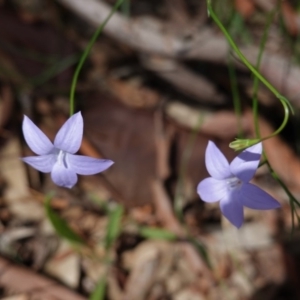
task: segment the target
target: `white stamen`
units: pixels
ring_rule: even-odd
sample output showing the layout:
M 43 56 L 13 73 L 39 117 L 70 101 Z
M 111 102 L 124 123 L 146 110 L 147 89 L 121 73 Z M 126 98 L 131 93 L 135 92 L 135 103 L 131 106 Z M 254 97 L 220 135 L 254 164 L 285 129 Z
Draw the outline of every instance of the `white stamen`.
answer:
M 68 153 L 62 150 L 59 150 L 59 152 L 57 156 L 57 161 L 60 165 L 64 165 L 65 168 L 68 168 L 67 157 L 67 155 Z
M 226 182 L 228 190 L 234 190 L 240 188 L 242 184 L 242 181 L 236 177 L 232 177 L 227 179 L 226 178 Z

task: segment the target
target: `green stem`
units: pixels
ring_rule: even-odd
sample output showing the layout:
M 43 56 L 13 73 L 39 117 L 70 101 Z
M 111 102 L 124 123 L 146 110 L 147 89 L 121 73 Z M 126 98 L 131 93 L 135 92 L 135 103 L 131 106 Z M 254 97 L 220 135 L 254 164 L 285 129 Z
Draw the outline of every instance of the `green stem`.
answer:
M 295 219 L 294 221 L 295 204 L 299 207 L 300 203 L 298 201 L 289 190 L 288 188 L 271 166 L 268 160 L 267 156 L 265 152 L 263 152 L 264 160 L 259 166 L 266 164 L 272 176 L 279 184 L 284 191 L 288 195 L 291 208 L 292 229 L 294 229 Z M 279 10 L 279 1 L 278 4 L 270 13 L 268 17 L 267 23 L 262 39 L 260 46 L 259 53 L 257 61 L 256 68 L 259 69 L 263 52 L 266 42 L 269 29 L 275 14 Z M 256 76 L 254 80 L 253 91 L 253 111 L 255 127 L 256 137 L 260 138 L 259 128 L 258 115 L 258 101 L 257 96 L 259 81 Z M 275 132 L 273 135 L 277 133 Z
M 237 78 L 234 65 L 233 64 L 231 56 L 229 56 L 228 63 L 229 61 L 228 68 L 230 81 L 232 94 L 233 98 L 233 102 L 236 118 L 237 116 L 238 134 L 238 138 L 242 138 L 243 133 L 242 128 L 242 117 L 241 119 L 242 113 L 241 105 L 238 87 Z
M 295 207 L 295 203 L 298 208 L 300 207 L 300 203 L 299 202 L 293 195 L 285 184 L 280 178 L 277 173 L 273 170 L 268 160 L 267 163 L 267 164 L 269 171 L 274 179 L 278 182 L 281 187 L 285 192 L 289 198 L 289 202 L 291 207 L 291 213 L 292 225 L 292 229 L 291 233 L 293 233 L 295 226 L 295 215 L 296 215 L 298 222 L 299 225 L 300 223 L 300 219 L 297 213 L 297 211 Z
M 71 117 L 74 113 L 75 91 L 80 71 L 81 71 L 82 67 L 90 52 L 92 47 L 100 34 L 110 19 L 116 11 L 122 4 L 124 0 L 118 0 L 113 7 L 111 11 L 107 17 L 98 28 L 90 40 L 82 55 L 78 64 L 75 71 L 72 81 L 70 93 L 70 115 Z
M 272 134 L 269 136 L 262 139 L 263 140 L 265 140 L 279 133 L 285 126 L 288 120 L 289 114 L 289 110 L 290 108 L 292 112 L 292 108 L 290 104 L 286 98 L 282 96 L 272 84 L 268 82 L 268 80 L 261 75 L 257 70 L 247 59 L 239 49 L 238 47 L 233 40 L 230 35 L 216 15 L 213 10 L 211 5 L 211 1 L 209 0 L 207 1 L 207 5 L 209 14 L 218 26 L 223 33 L 232 48 L 236 53 L 241 60 L 252 73 L 279 99 L 283 106 L 285 115 L 282 125 Z
M 269 30 L 275 15 L 279 8 L 278 4 L 269 14 L 267 19 L 267 23 L 263 33 L 263 36 L 260 44 L 258 58 L 257 57 L 256 69 L 259 70 L 262 58 L 263 52 L 264 51 L 268 35 Z M 252 105 L 254 121 L 256 137 L 260 138 L 259 124 L 258 119 L 258 95 L 259 81 L 258 77 L 255 76 L 253 86 L 253 107 Z
M 265 137 L 260 139 L 262 141 L 266 140 L 277 135 L 278 134 L 283 130 L 287 123 L 289 118 L 289 109 L 287 105 L 285 105 L 287 104 L 283 105 L 284 109 L 284 119 L 280 127 L 274 132 L 268 136 Z
M 132 0 L 124 0 L 123 4 L 121 9 L 122 9 L 123 14 L 127 17 L 130 17 L 130 3 L 131 5 L 130 1 Z
M 236 53 L 242 61 L 248 68 L 261 82 L 265 84 L 265 86 L 277 97 L 281 97 L 280 93 L 276 90 L 276 88 L 271 85 L 256 69 L 246 58 L 243 54 L 239 49 L 227 31 L 214 12 L 211 5 L 209 3 L 208 5 L 208 9 L 212 18 L 221 30 L 232 48 Z

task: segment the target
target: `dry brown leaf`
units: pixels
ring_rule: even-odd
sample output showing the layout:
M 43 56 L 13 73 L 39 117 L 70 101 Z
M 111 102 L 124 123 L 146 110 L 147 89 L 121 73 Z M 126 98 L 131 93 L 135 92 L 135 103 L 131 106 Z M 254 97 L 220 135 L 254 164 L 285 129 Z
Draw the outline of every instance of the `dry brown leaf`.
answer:
M 99 93 L 85 95 L 88 103 L 90 99 L 92 105 L 87 105 L 87 109 L 84 114 L 86 135 L 92 145 L 106 158 L 112 159 L 115 163 L 112 167 L 102 174 L 113 186 L 121 196 L 119 199 L 124 199 L 123 203 L 127 206 L 134 206 L 153 202 L 150 187 L 151 180 L 156 177 L 157 171 L 157 156 L 155 142 L 155 131 L 154 126 L 155 120 L 152 112 L 146 110 L 129 108 L 115 100 L 115 98 L 107 94 Z
M 112 78 L 107 79 L 107 83 L 113 93 L 120 99 L 122 103 L 132 107 L 139 108 L 155 107 L 159 101 L 161 96 L 153 90 L 150 89 L 145 86 L 138 80 L 133 80 L 126 82 Z

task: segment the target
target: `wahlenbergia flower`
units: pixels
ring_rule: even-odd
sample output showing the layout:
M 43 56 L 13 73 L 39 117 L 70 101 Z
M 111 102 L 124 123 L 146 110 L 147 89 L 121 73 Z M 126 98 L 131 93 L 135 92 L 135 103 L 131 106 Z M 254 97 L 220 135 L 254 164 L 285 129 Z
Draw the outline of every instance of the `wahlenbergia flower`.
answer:
M 243 210 L 243 206 L 253 209 L 264 210 L 273 209 L 281 206 L 274 198 L 258 187 L 248 182 L 253 178 L 258 167 L 262 151 L 262 143 L 260 143 L 248 148 L 242 152 L 229 164 L 226 158 L 213 142 L 209 141 L 205 155 L 205 161 L 207 169 L 211 177 L 205 179 L 200 182 L 197 188 L 198 193 L 202 200 L 206 202 L 213 202 L 220 201 L 220 208 L 224 216 L 234 225 L 238 228 L 242 225 L 244 217 Z
M 51 172 L 51 177 L 54 183 L 60 186 L 71 188 L 77 183 L 77 174 L 84 175 L 92 175 L 103 171 L 110 167 L 113 163 L 113 161 L 104 159 L 98 159 L 75 154 L 79 149 L 82 141 L 83 133 L 83 119 L 81 113 L 79 112 L 69 118 L 59 130 L 52 144 L 48 137 L 26 116 L 24 116 L 23 125 L 23 133 L 26 141 L 31 150 L 39 156 L 33 156 L 22 158 L 22 160 L 41 172 L 47 173 Z

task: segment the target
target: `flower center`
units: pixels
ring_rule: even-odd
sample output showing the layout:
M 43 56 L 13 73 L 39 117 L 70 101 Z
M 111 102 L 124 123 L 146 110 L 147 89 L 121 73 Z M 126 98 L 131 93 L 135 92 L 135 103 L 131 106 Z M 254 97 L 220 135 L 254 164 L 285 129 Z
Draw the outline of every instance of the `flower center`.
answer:
M 242 181 L 236 177 L 232 177 L 227 179 L 226 180 L 227 189 L 230 191 L 237 189 L 239 189 L 241 186 L 242 185 Z
M 62 165 L 66 168 L 68 168 L 67 154 L 68 153 L 62 150 L 59 150 L 59 152 L 57 158 L 57 162 L 61 165 Z

